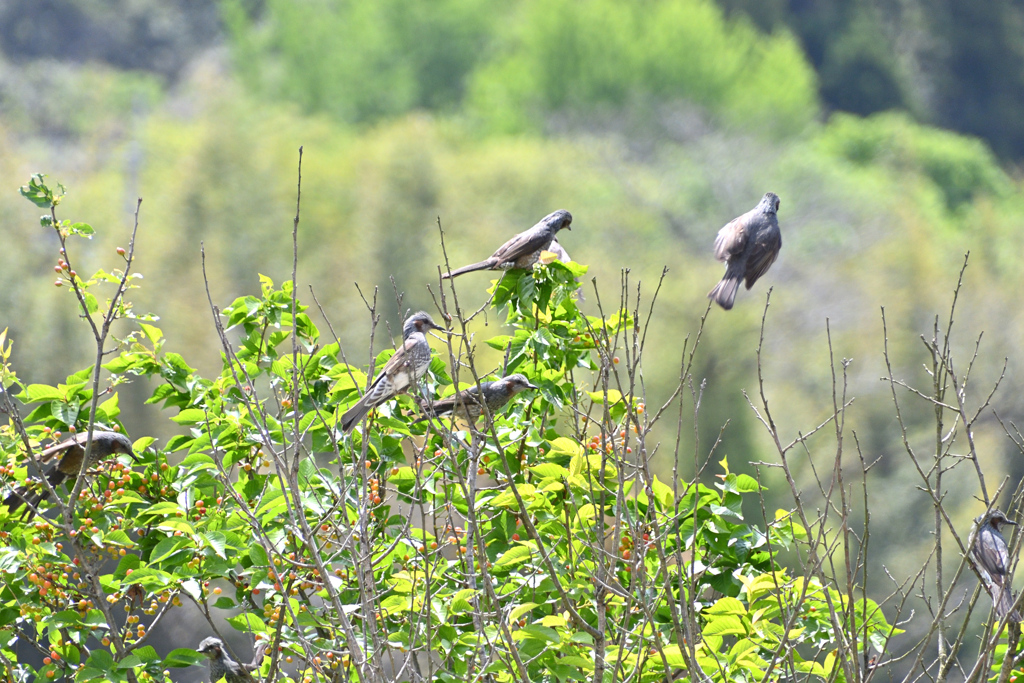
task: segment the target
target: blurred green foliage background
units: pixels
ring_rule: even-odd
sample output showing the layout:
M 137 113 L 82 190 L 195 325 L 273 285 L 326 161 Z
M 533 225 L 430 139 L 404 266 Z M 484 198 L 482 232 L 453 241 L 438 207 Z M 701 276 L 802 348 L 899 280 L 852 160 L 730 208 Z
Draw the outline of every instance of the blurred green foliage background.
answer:
M 1009 362 L 994 409 L 1007 422 L 1024 418 L 1023 283 L 1024 204 L 1017 166 L 1024 155 L 1024 6 L 1011 0 L 909 0 L 901 3 L 777 0 L 433 0 L 169 1 L 9 0 L 0 4 L 0 212 L 6 248 L 0 251 L 0 325 L 10 326 L 19 374 L 28 381 L 55 382 L 88 362 L 88 339 L 63 291 L 52 286 L 57 243 L 16 189 L 40 170 L 72 188 L 58 215 L 92 223 L 103 234 L 77 260 L 84 272 L 110 266 L 114 248 L 127 239 L 136 197 L 144 197 L 136 263 L 145 277 L 135 308 L 155 312 L 173 348 L 207 374 L 221 366 L 200 268 L 203 243 L 214 304 L 258 290 L 257 273 L 289 278 L 298 146 L 304 145 L 299 287 L 312 286 L 354 363 L 368 359 L 368 313 L 354 282 L 368 297 L 378 287 L 379 308 L 396 334 L 405 309 L 429 308 L 442 260 L 438 219 L 453 266 L 482 259 L 509 236 L 560 207 L 576 217 L 564 245 L 577 262 L 590 264 L 604 303 L 615 306 L 622 268 L 648 301 L 667 265 L 643 367 L 649 405 L 660 405 L 676 386 L 684 338 L 696 332 L 708 291 L 722 274 L 709 249 L 718 229 L 770 190 L 780 194 L 784 250 L 770 273 L 728 313 L 712 309 L 697 359 L 706 384 L 697 431 L 682 429 L 684 462 L 706 458 L 711 444 L 740 472 L 775 452 L 742 394 L 757 392 L 755 350 L 767 288 L 774 287 L 765 340 L 766 392 L 786 433 L 806 432 L 832 412 L 827 320 L 836 359 L 850 358 L 851 421 L 867 460 L 879 459 L 870 480 L 875 559 L 897 574 L 915 569 L 932 540 L 926 529 L 931 504 L 918 490 L 899 436 L 882 357 L 881 309 L 885 307 L 897 377 L 927 388 L 922 336 L 947 309 L 965 251 L 971 253 L 954 341 L 965 366 L 984 331 L 971 398 L 979 401 Z M 991 412 L 975 432 L 990 478 L 1020 482 L 1024 464 Z M 133 435 L 169 435 L 157 412 L 140 405 L 150 389 L 128 387 L 120 401 Z M 969 479 L 952 482 L 949 498 L 965 530 L 981 509 Z M 909 398 L 906 419 L 916 446 L 935 438 L 929 405 Z M 456 281 L 464 304 L 482 304 L 489 277 L 476 273 Z M 660 467 L 669 470 L 676 427 L 664 424 Z M 830 462 L 832 445 L 817 437 L 809 442 L 810 457 Z M 597 306 L 592 284 L 586 283 L 584 308 Z

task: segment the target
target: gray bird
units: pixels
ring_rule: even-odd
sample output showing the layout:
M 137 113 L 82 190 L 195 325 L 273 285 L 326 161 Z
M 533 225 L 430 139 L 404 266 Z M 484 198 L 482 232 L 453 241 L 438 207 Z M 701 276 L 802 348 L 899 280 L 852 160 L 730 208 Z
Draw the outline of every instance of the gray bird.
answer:
M 530 383 L 524 375 L 516 373 L 498 380 L 483 382 L 478 386 L 473 386 L 457 393 L 424 406 L 427 416 L 417 418 L 417 422 L 442 415 L 449 414 L 475 423 L 484 412 L 483 407 L 485 403 L 490 413 L 493 414 L 502 407 L 515 395 L 523 390 L 539 388 Z M 484 400 L 480 401 L 481 390 Z
M 771 192 L 767 192 L 754 209 L 732 220 L 719 231 L 714 244 L 714 254 L 717 260 L 727 262 L 727 268 L 721 282 L 707 295 L 727 311 L 732 308 L 740 282 L 745 279 L 748 290 L 769 268 L 775 260 L 781 248 L 781 234 L 776 215 L 780 205 L 779 197 Z
M 253 660 L 249 664 L 244 664 L 234 661 L 226 650 L 222 641 L 215 637 L 207 637 L 202 641 L 196 651 L 207 656 L 209 660 L 210 682 L 215 683 L 223 679 L 228 683 L 254 683 L 254 679 L 250 674 L 258 669 L 262 661 L 267 645 L 266 641 L 260 641 L 256 646 Z
M 77 477 L 81 471 L 88 436 L 86 432 L 49 447 L 38 456 L 37 461 L 41 464 L 47 464 L 56 457 L 61 457 L 45 477 L 52 487 L 56 487 L 66 479 Z M 116 454 L 125 454 L 135 459 L 131 442 L 124 434 L 108 431 L 94 431 L 87 469 Z M 14 490 L 3 502 L 12 515 L 19 507 L 27 503 L 23 518 L 30 519 L 34 514 L 34 509 L 49 496 L 49 489 L 38 484 L 27 485 Z
M 430 329 L 445 331 L 443 327 L 437 325 L 427 313 L 419 312 L 406 319 L 403 328 L 404 341 L 373 381 L 368 390 L 342 417 L 342 429 L 348 433 L 372 408 L 407 390 L 425 374 L 431 362 L 431 350 L 424 333 Z
M 557 210 L 544 218 L 531 228 L 516 235 L 500 247 L 486 260 L 460 268 L 442 276 L 442 278 L 452 278 L 472 271 L 487 270 L 528 269 L 534 265 L 543 251 L 548 250 L 558 231 L 562 229 L 571 229 L 572 216 L 567 210 Z
M 997 509 L 993 509 L 975 519 L 977 531 L 971 551 L 977 562 L 991 578 L 992 584 L 991 592 L 997 618 L 1001 619 L 1009 613 L 1014 602 L 1010 586 L 1012 578 L 1009 574 L 1010 563 L 1008 546 L 999 529 L 1004 525 L 1016 525 L 1016 522 L 1010 521 L 1003 512 Z M 1010 621 L 1020 621 L 1020 616 L 1015 613 L 1010 616 Z

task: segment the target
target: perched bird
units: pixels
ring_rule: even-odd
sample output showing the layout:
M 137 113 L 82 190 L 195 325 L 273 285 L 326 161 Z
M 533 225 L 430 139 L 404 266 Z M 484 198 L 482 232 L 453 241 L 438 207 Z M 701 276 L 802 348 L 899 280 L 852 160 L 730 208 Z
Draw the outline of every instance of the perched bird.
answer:
M 87 432 L 46 448 L 37 458 L 39 463 L 44 464 L 59 456 L 59 460 L 46 476 L 51 486 L 55 487 L 68 478 L 76 478 L 82 470 L 82 463 L 85 453 L 88 436 Z M 124 434 L 108 431 L 94 431 L 87 467 L 91 467 L 115 454 L 125 454 L 135 459 L 131 442 Z M 26 520 L 33 516 L 35 507 L 49 496 L 49 489 L 24 486 L 15 490 L 3 501 L 12 515 L 22 504 L 26 504 Z
M 971 551 L 976 560 L 989 576 L 992 582 L 991 593 L 997 618 L 1002 619 L 1010 612 L 1014 601 L 1010 585 L 1013 579 L 1009 575 L 1010 563 L 1008 546 L 1000 531 L 1002 525 L 1017 525 L 1009 520 L 1001 510 L 993 509 L 975 520 L 977 531 Z M 1009 616 L 1011 621 L 1020 621 L 1020 616 L 1015 613 Z
M 492 415 L 502 407 L 516 394 L 526 389 L 535 389 L 539 388 L 530 383 L 524 375 L 516 373 L 498 380 L 483 382 L 478 387 L 474 386 L 423 406 L 428 415 L 418 418 L 417 422 L 446 414 L 451 414 L 475 423 L 484 412 L 484 404 Z M 483 401 L 479 400 L 482 392 Z
M 782 242 L 776 214 L 780 205 L 779 197 L 771 192 L 767 192 L 754 209 L 732 220 L 719 231 L 714 244 L 714 254 L 717 259 L 728 263 L 725 275 L 715 288 L 707 295 L 726 310 L 732 309 L 739 283 L 745 279 L 748 290 L 770 267 L 778 255 Z
M 196 650 L 209 658 L 210 682 L 215 683 L 223 679 L 228 683 L 255 683 L 250 673 L 258 669 L 262 661 L 267 645 L 267 641 L 260 641 L 256 646 L 253 660 L 249 664 L 244 664 L 234 661 L 226 650 L 222 641 L 215 637 L 206 637 Z
M 342 417 L 342 429 L 348 433 L 372 408 L 407 390 L 426 373 L 431 361 L 431 350 L 424 333 L 430 329 L 445 331 L 443 327 L 437 325 L 426 312 L 417 312 L 405 321 L 403 328 L 404 343 L 399 347 L 374 379 L 367 392 Z
M 500 247 L 486 260 L 460 268 L 442 276 L 442 278 L 452 278 L 469 272 L 481 270 L 529 269 L 538 259 L 542 251 L 548 250 L 558 231 L 562 229 L 571 229 L 572 215 L 566 210 L 557 210 L 544 218 L 529 229 L 516 235 Z

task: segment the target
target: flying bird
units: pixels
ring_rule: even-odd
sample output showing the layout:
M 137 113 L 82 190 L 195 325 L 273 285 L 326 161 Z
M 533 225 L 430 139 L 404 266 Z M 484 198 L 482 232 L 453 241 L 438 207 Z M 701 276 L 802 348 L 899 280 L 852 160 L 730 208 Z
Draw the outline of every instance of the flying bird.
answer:
M 538 389 L 524 375 L 516 373 L 498 380 L 483 382 L 477 387 L 475 385 L 455 394 L 425 405 L 424 408 L 428 415 L 418 418 L 417 422 L 442 415 L 449 414 L 475 423 L 484 412 L 484 405 L 492 415 L 502 407 L 516 394 L 527 389 Z
M 47 473 L 46 478 L 52 487 L 56 487 L 66 479 L 76 479 L 82 470 L 88 436 L 86 431 L 46 449 L 36 458 L 39 463 L 45 464 L 58 457 L 57 463 Z M 115 454 L 125 454 L 135 459 L 131 441 L 124 434 L 108 431 L 94 431 L 87 467 L 92 467 Z M 25 519 L 31 519 L 37 506 L 49 496 L 49 489 L 44 487 L 40 489 L 38 484 L 24 486 L 14 490 L 3 502 L 12 515 L 22 504 L 26 505 Z
M 268 645 L 266 641 L 260 641 L 256 646 L 252 663 L 244 664 L 234 661 L 226 650 L 222 641 L 215 637 L 209 637 L 202 640 L 196 651 L 207 656 L 209 660 L 210 679 L 211 683 L 216 683 L 222 679 L 229 683 L 255 683 L 251 673 L 259 668 Z
M 769 268 L 776 259 L 781 248 L 782 240 L 776 214 L 780 205 L 779 197 L 771 192 L 767 192 L 755 208 L 732 220 L 719 231 L 714 244 L 714 256 L 727 264 L 725 275 L 708 296 L 726 310 L 731 309 L 740 283 L 744 279 L 748 290 Z
M 978 563 L 990 577 L 993 584 L 991 594 L 997 618 L 1002 619 L 1010 612 L 1014 602 L 1010 586 L 1012 578 L 1009 574 L 1010 564 L 1008 546 L 999 529 L 1004 525 L 1016 525 L 1016 522 L 1010 521 L 1003 512 L 997 509 L 993 509 L 976 519 L 977 531 L 971 551 Z M 1010 621 L 1020 621 L 1020 616 L 1015 613 L 1010 615 Z
M 557 210 L 544 218 L 529 229 L 517 234 L 499 248 L 486 260 L 460 268 L 442 276 L 443 279 L 453 278 L 466 273 L 481 270 L 529 269 L 537 261 L 542 251 L 548 250 L 558 231 L 564 229 L 571 229 L 572 216 L 567 210 Z
M 342 429 L 347 433 L 374 407 L 407 390 L 425 374 L 431 362 L 431 350 L 424 333 L 431 329 L 445 332 L 444 328 L 436 324 L 427 312 L 417 312 L 405 321 L 403 328 L 404 341 L 373 380 L 368 390 L 342 417 Z

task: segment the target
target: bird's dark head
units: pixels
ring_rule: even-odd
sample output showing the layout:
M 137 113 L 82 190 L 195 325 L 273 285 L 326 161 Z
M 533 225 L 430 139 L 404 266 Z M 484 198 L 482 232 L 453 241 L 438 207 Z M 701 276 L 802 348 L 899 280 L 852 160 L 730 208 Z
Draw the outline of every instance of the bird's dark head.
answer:
M 516 373 L 505 377 L 502 381 L 509 395 L 513 395 L 527 389 L 537 389 L 538 387 L 531 384 L 523 374 Z
M 103 455 L 111 455 L 122 454 L 127 455 L 134 460 L 136 459 L 133 449 L 131 440 L 123 434 L 118 432 L 104 431 L 95 431 L 93 434 L 93 448 L 100 448 Z M 84 447 L 87 442 L 88 436 L 87 432 L 83 432 L 78 438 L 79 443 Z
M 429 330 L 445 331 L 445 329 L 434 322 L 429 314 L 421 311 L 407 318 L 403 326 L 403 337 L 407 338 L 412 334 L 416 332 L 424 334 Z
M 223 655 L 223 642 L 219 639 L 215 637 L 208 637 L 202 640 L 197 649 L 197 652 L 204 654 L 211 659 L 220 659 Z
M 774 192 L 767 192 L 761 200 L 758 206 L 764 214 L 765 213 L 774 214 L 778 212 L 781 203 L 779 198 Z
M 542 222 L 549 226 L 555 234 L 562 229 L 571 229 L 572 217 L 571 213 L 565 210 L 557 210 L 544 218 Z
M 985 515 L 982 523 L 989 524 L 998 531 L 1002 525 L 1016 525 L 1017 523 L 1010 520 L 1006 516 L 1000 509 L 993 509 Z

